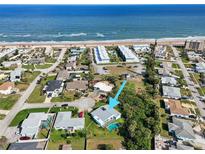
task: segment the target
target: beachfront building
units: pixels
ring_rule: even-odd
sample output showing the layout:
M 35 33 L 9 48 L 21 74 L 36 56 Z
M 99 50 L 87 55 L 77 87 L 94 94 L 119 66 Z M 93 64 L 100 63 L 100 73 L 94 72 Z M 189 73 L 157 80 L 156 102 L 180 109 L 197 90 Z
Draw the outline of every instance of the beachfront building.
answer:
M 76 131 L 74 130 L 79 130 L 84 128 L 85 122 L 85 118 L 72 118 L 72 112 L 68 111 L 70 112 L 58 112 L 57 117 L 55 122 L 54 127 L 56 130 L 62 129 L 71 131 L 72 132 Z
M 92 112 L 91 113 L 91 114 L 94 119 L 101 127 L 105 127 L 106 125 L 107 124 L 120 118 L 121 117 L 121 113 L 116 110 L 113 108 L 109 108 L 109 105 L 105 105 L 103 106 L 102 106 Z
M 118 46 L 119 50 L 119 54 L 124 61 L 129 62 L 139 62 L 139 57 L 138 59 L 137 55 L 134 54 L 128 47 L 122 46 Z
M 167 47 L 165 46 L 157 46 L 155 50 L 155 57 L 160 59 L 164 59 L 168 56 L 168 52 L 166 52 Z
M 204 51 L 205 42 L 202 40 L 187 40 L 185 43 L 185 51 L 189 51 L 202 52 Z
M 110 61 L 109 55 L 108 54 L 104 46 L 96 46 L 98 47 L 94 48 L 94 52 L 95 58 L 96 63 L 99 64 L 109 63 Z
M 152 51 L 151 50 L 150 45 L 148 44 L 140 44 L 138 45 L 133 45 L 133 48 L 136 53 L 144 53 Z
M 79 47 L 75 48 L 71 48 L 70 51 L 71 56 L 78 56 L 86 50 L 86 48 L 84 47 Z

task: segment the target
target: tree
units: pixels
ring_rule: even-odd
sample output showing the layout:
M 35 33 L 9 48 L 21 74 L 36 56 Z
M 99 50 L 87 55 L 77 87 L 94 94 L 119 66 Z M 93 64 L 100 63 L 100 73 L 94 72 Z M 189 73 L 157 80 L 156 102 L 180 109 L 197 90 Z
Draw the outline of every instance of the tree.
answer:
M 97 148 L 100 150 L 113 150 L 113 145 L 111 144 L 99 144 Z

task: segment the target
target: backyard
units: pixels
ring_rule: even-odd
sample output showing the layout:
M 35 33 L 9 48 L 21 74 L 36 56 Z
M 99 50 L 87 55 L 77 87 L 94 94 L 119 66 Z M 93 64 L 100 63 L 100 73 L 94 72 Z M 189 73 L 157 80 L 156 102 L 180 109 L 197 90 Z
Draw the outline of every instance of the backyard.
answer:
M 108 131 L 108 129 L 98 126 L 88 114 L 86 114 L 85 117 L 86 121 L 85 121 L 87 136 L 87 150 L 92 150 L 97 149 L 98 145 L 101 144 L 112 144 L 114 149 L 118 149 L 122 148 L 121 141 L 122 143 L 123 138 L 119 135 L 118 130 L 114 130 L 111 132 Z

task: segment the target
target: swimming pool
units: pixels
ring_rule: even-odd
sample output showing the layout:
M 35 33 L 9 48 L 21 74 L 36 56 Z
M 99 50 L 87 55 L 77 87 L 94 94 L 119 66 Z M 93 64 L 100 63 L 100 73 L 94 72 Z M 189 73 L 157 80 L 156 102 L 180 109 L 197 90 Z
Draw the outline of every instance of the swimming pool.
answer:
M 111 133 L 111 131 L 116 129 L 119 128 L 120 125 L 117 123 L 111 123 L 111 124 L 107 126 L 107 128 Z

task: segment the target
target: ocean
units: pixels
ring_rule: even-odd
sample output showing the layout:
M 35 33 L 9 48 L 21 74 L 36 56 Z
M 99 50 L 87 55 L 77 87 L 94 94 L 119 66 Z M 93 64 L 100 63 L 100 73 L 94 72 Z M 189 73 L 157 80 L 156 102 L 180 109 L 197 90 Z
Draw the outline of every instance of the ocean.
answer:
M 205 36 L 205 5 L 0 5 L 0 41 L 10 42 L 19 41 L 72 41 L 95 40 L 112 40 L 142 38 L 162 38 L 177 37 L 200 36 Z

